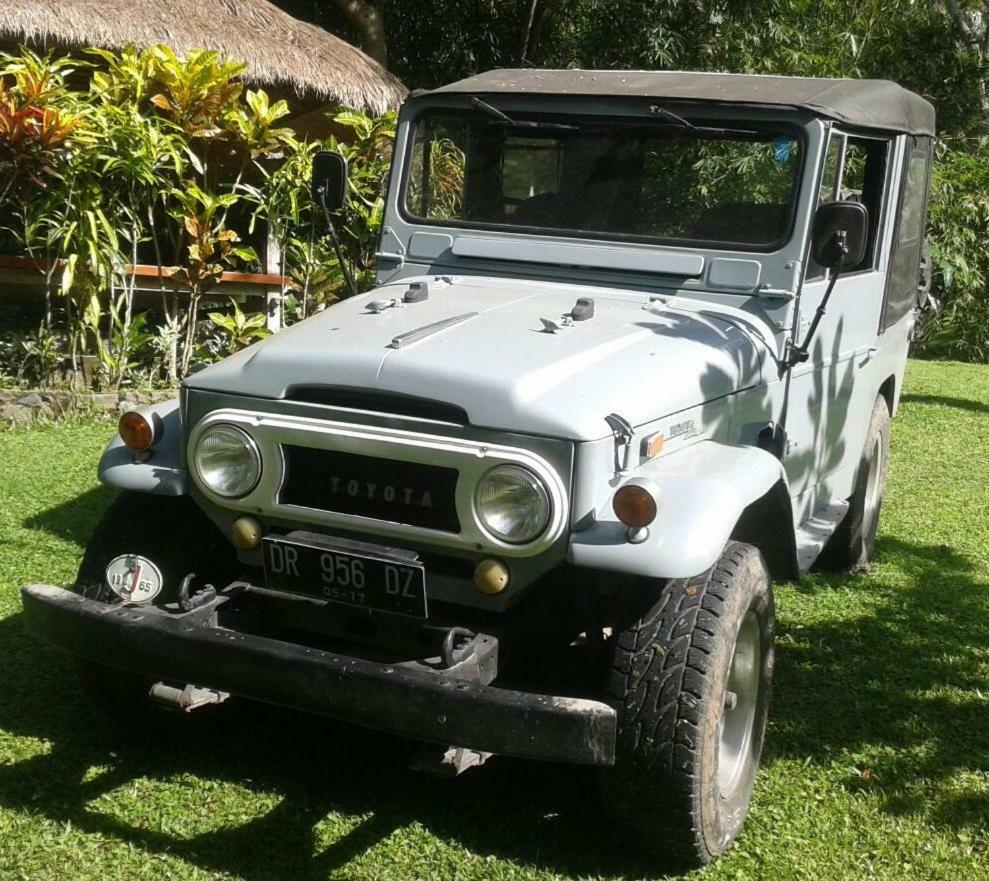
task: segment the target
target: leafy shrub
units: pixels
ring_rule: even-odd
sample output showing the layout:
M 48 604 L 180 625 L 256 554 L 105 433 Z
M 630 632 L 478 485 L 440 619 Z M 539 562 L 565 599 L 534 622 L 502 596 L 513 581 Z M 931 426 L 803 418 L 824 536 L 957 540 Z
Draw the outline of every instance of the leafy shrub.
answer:
M 0 242 L 35 258 L 45 280 L 45 341 L 35 340 L 34 361 L 39 371 L 60 374 L 67 359 L 70 375 L 78 378 L 95 357 L 97 384 L 115 389 L 135 378 L 178 380 L 203 353 L 222 354 L 239 345 L 240 330 L 228 339 L 198 313 L 226 270 L 260 270 L 258 255 L 241 240 L 246 222 L 263 225 L 282 248 L 281 275 L 291 277 L 284 313 L 289 322 L 345 294 L 338 259 L 322 239 L 322 221 L 307 195 L 313 153 L 323 146 L 347 153 L 351 170 L 351 208 L 340 223 L 346 258 L 362 288 L 372 284 L 374 253 L 383 213 L 385 181 L 395 129 L 395 114 L 377 118 L 341 107 L 331 113 L 339 135 L 322 144 L 301 140 L 279 122 L 291 112 L 285 100 L 273 101 L 262 91 L 245 90 L 241 77 L 245 66 L 208 51 L 194 51 L 181 58 L 166 46 L 87 51 L 86 58 L 40 56 L 26 48 L 0 57 Z M 146 261 L 150 252 L 162 278 L 160 324 L 154 326 L 133 311 L 137 279 L 128 267 Z M 64 347 L 51 355 L 47 349 L 55 339 Z M 236 323 L 244 317 L 236 311 L 227 317 Z
M 230 313 L 210 312 L 208 317 L 214 329 L 214 335 L 218 344 L 211 354 L 215 357 L 223 357 L 236 352 L 270 335 L 270 331 L 266 328 L 266 315 L 261 312 L 246 315 L 235 301 L 231 301 L 231 309 Z
M 52 331 L 44 326 L 36 330 L 26 331 L 10 330 L 0 334 L 0 379 L 35 386 L 50 385 L 64 371 L 66 364 L 67 341 L 64 335 Z
M 976 361 L 989 361 L 989 250 L 985 241 L 989 228 L 989 139 L 961 141 L 962 146 L 940 144 L 932 174 L 929 214 L 929 229 L 934 275 L 933 294 L 941 301 L 942 313 L 926 317 L 922 350 L 929 355 Z

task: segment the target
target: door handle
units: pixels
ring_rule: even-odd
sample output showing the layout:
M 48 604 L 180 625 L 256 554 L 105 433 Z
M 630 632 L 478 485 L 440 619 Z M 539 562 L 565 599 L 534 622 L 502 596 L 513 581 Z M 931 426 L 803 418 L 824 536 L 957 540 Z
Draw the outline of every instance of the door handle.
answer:
M 859 367 L 863 367 L 872 360 L 874 356 L 879 352 L 879 345 L 871 345 L 863 353 L 858 365 Z

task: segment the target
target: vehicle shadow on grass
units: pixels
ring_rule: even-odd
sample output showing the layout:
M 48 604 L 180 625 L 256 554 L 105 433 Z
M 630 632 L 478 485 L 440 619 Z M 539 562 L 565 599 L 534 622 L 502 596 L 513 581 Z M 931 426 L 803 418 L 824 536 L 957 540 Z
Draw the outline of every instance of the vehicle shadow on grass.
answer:
M 118 492 L 100 484 L 83 493 L 51 508 L 41 511 L 24 519 L 22 524 L 25 528 L 43 531 L 58 538 L 69 541 L 81 547 L 85 546 L 96 524 L 101 518 Z
M 901 397 L 901 402 L 906 403 L 932 404 L 979 413 L 989 413 L 989 404 L 982 401 L 964 398 L 928 394 L 904 393 Z
M 764 762 L 778 756 L 831 763 L 847 759 L 846 789 L 877 794 L 888 813 L 918 815 L 947 829 L 984 828 L 989 822 L 989 792 L 972 782 L 965 791 L 949 778 L 989 771 L 989 740 L 984 735 L 987 719 L 985 658 L 989 648 L 989 580 L 970 559 L 949 547 L 882 538 L 876 557 L 895 563 L 903 582 L 882 587 L 870 575 L 818 576 L 805 590 L 866 590 L 876 605 L 866 614 L 850 619 L 841 615 L 809 625 L 788 626 L 785 614 L 780 627 L 771 733 Z M 854 767 L 846 753 L 867 752 L 867 759 Z
M 634 855 L 627 839 L 604 828 L 591 770 L 498 758 L 458 779 L 447 780 L 406 770 L 414 746 L 409 741 L 327 720 L 241 701 L 204 711 L 201 716 L 180 717 L 154 731 L 121 729 L 90 707 L 79 691 L 70 660 L 24 631 L 22 614 L 0 621 L 0 728 L 14 735 L 49 741 L 50 749 L 0 767 L 0 805 L 120 841 L 147 852 L 178 857 L 202 869 L 260 881 L 322 879 L 414 824 L 471 852 L 568 874 L 656 876 L 656 861 Z M 202 818 L 204 793 L 218 784 L 231 783 L 257 794 L 262 814 L 224 826 Z M 145 781 L 163 801 L 169 799 L 168 826 L 174 830 L 175 815 L 189 817 L 188 835 L 164 830 L 152 804 L 122 820 L 116 793 L 126 793 L 134 781 Z M 354 827 L 327 845 L 319 829 L 332 812 Z M 176 781 L 188 774 L 205 782 L 202 791 Z M 272 794 L 279 802 L 269 809 Z

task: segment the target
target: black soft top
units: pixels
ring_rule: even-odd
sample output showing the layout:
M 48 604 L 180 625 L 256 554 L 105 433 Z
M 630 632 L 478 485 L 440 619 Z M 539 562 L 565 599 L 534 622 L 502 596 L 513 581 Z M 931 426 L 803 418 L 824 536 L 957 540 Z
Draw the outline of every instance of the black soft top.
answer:
M 931 136 L 935 133 L 935 110 L 928 101 L 891 81 L 863 79 L 835 79 L 669 71 L 621 71 L 502 69 L 489 71 L 436 89 L 435 93 L 459 93 L 477 95 L 516 93 L 555 96 L 626 96 L 700 103 L 743 104 L 801 109 L 854 126 Z

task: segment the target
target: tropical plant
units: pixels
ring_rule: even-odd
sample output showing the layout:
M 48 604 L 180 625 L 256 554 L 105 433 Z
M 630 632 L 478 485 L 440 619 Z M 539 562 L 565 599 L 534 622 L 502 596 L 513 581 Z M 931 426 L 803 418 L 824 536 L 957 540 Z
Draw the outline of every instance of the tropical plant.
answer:
M 965 142 L 960 150 L 944 143 L 939 147 L 932 177 L 929 222 L 935 293 L 942 301 L 942 313 L 926 315 L 922 347 L 930 355 L 985 362 L 989 360 L 989 253 L 985 246 L 985 230 L 989 228 L 989 141 L 981 139 L 975 142 Z
M 236 301 L 231 300 L 231 313 L 210 312 L 208 318 L 219 335 L 221 345 L 214 354 L 221 356 L 232 354 L 270 335 L 270 331 L 266 328 L 266 315 L 260 312 L 251 314 L 243 312 Z
M 348 206 L 342 217 L 341 236 L 350 259 L 357 271 L 353 273 L 359 290 L 367 289 L 373 284 L 375 263 L 374 259 L 384 214 L 384 202 L 396 131 L 397 115 L 391 111 L 376 117 L 359 110 L 340 108 L 328 114 L 330 121 L 345 131 L 344 135 L 331 135 L 326 144 L 327 148 L 341 152 L 348 160 Z
M 25 382 L 33 386 L 51 385 L 65 364 L 66 341 L 63 336 L 52 331 L 43 324 L 37 330 L 27 333 L 14 330 L 4 332 L 0 337 L 0 377 L 11 380 Z
M 245 91 L 239 77 L 244 66 L 209 52 L 193 52 L 183 59 L 166 47 L 89 50 L 90 62 L 38 57 L 26 50 L 15 56 L 0 56 L 0 194 L 18 195 L 5 212 L 4 235 L 32 256 L 46 280 L 45 326 L 66 322 L 69 361 L 78 375 L 83 357 L 94 353 L 100 366 L 96 379 L 103 385 L 117 388 L 147 351 L 157 351 L 166 376 L 174 381 L 187 369 L 195 349 L 199 305 L 226 269 L 257 263 L 253 250 L 241 247 L 229 218 L 244 197 L 237 184 L 250 169 L 280 163 L 296 146 L 290 131 L 278 124 L 289 112 L 286 101 L 271 101 L 263 91 Z M 138 276 L 133 269 L 150 248 L 158 265 L 163 324 L 151 334 L 133 315 Z M 87 64 L 93 67 L 87 90 L 70 90 L 64 77 Z
M 83 140 L 83 113 L 77 112 L 65 83 L 65 77 L 75 66 L 70 59 L 55 59 L 50 55 L 42 57 L 23 47 L 17 56 L 4 56 L 0 62 L 0 207 L 26 185 L 44 190 L 57 176 L 60 156 L 71 147 L 73 138 Z
M 194 50 L 181 58 L 167 46 L 157 46 L 150 50 L 153 63 L 149 71 L 153 85 L 150 101 L 178 126 L 189 138 L 209 140 L 231 131 L 236 127 L 237 101 L 244 90 L 240 76 L 247 65 L 223 59 L 217 51 Z
M 105 345 L 100 354 L 100 368 L 109 379 L 113 388 L 118 389 L 125 379 L 132 377 L 142 366 L 143 357 L 151 350 L 154 333 L 149 326 L 147 314 L 141 313 L 124 321 L 120 313 L 113 313 L 110 317 L 111 324 Z
M 277 137 L 285 158 L 277 167 L 270 168 L 259 158 L 254 162 L 259 184 L 242 183 L 238 188 L 255 206 L 254 222 L 264 221 L 281 254 L 280 273 L 290 275 L 289 297 L 282 315 L 288 318 L 303 318 L 348 293 L 337 254 L 323 235 L 324 220 L 321 211 L 308 196 L 313 156 L 318 149 L 338 150 L 347 157 L 349 170 L 348 183 L 349 204 L 337 219 L 343 245 L 344 259 L 360 290 L 373 285 L 375 255 L 383 217 L 386 184 L 396 129 L 396 115 L 390 112 L 377 118 L 362 111 L 338 107 L 327 114 L 338 134 L 321 143 L 301 141 L 286 132 Z
M 225 226 L 225 211 L 240 198 L 234 193 L 215 195 L 205 191 L 190 181 L 183 186 L 172 190 L 172 216 L 183 225 L 187 235 L 187 256 L 184 264 L 170 270 L 169 277 L 173 283 L 179 283 L 188 294 L 188 307 L 179 329 L 182 339 L 182 346 L 179 367 L 180 376 L 187 372 L 194 349 L 197 312 L 203 296 L 217 284 L 224 272 L 236 266 L 239 261 L 252 261 L 258 259 L 252 248 L 238 246 L 239 235 Z

